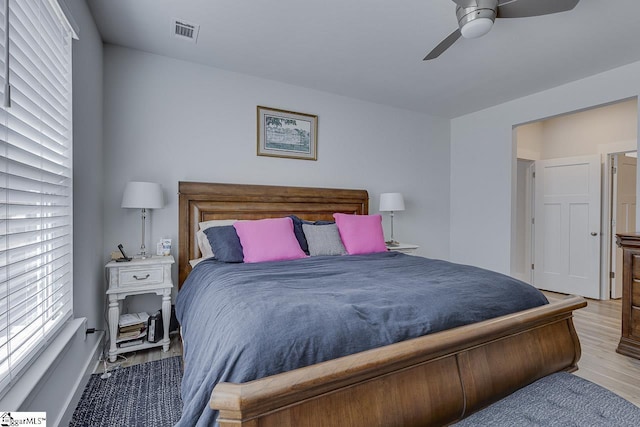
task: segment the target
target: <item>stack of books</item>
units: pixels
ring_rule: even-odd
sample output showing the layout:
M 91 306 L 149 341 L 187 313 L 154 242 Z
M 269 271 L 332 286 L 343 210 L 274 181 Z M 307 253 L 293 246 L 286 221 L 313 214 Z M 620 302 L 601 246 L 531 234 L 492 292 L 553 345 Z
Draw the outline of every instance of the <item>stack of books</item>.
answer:
M 124 314 L 120 316 L 118 328 L 118 335 L 116 341 L 118 347 L 123 348 L 138 345 L 143 343 L 147 332 L 147 325 L 149 316 L 145 311 L 140 313 Z

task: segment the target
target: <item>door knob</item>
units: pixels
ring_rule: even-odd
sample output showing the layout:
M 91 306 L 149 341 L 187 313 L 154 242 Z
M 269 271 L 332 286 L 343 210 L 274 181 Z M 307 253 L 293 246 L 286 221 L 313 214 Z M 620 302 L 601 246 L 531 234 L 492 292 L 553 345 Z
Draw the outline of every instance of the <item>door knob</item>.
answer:
M 596 236 L 599 234 L 596 232 L 591 232 L 591 234 L 590 232 L 591 236 Z

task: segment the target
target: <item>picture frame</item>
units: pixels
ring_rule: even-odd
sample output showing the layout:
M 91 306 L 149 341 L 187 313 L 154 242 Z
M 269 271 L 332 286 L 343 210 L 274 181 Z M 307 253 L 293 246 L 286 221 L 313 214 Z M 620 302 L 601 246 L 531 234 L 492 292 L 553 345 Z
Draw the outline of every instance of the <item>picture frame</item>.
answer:
M 296 112 L 261 106 L 257 106 L 257 155 L 262 156 L 309 160 L 317 160 L 317 131 L 318 119 L 317 115 Z

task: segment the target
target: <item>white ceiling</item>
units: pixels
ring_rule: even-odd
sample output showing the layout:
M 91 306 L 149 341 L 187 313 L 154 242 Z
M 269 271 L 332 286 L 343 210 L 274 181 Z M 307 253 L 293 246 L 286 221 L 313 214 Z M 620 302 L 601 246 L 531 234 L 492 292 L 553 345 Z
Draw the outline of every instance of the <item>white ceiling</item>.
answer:
M 490 33 L 480 39 L 468 40 L 462 39 L 436 60 L 423 62 L 422 58 L 457 27 L 454 3 L 450 0 L 330 0 L 309 1 L 291 0 L 87 0 L 105 42 L 255 76 L 447 118 L 455 117 L 640 60 L 640 16 L 637 0 L 582 0 L 573 11 L 540 17 L 513 19 L 498 19 Z M 178 18 L 201 25 L 197 44 L 172 37 L 171 18 Z

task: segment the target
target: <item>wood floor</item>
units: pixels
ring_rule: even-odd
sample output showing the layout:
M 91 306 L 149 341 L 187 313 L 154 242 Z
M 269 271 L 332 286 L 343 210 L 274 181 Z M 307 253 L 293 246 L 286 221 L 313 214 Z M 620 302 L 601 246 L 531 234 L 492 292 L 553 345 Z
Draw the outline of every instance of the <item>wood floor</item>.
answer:
M 574 312 L 574 321 L 580 340 L 582 348 L 582 356 L 579 362 L 579 369 L 576 374 L 614 392 L 640 407 L 640 360 L 621 355 L 615 352 L 620 337 L 621 323 L 621 300 L 598 301 L 594 300 L 588 300 L 588 307 Z M 106 364 L 110 370 L 155 360 L 181 355 L 182 351 L 178 334 L 173 334 L 169 352 L 165 353 L 159 348 L 151 349 L 122 355 L 127 359 L 119 357 L 118 361 Z M 565 298 L 565 295 L 548 292 L 544 292 L 550 302 Z M 104 365 L 100 364 L 94 372 L 103 373 Z
M 574 323 L 580 339 L 582 350 L 582 356 L 578 364 L 579 369 L 575 374 L 600 385 L 612 391 L 640 407 L 640 360 L 615 353 L 620 338 L 621 328 L 621 300 L 615 300 L 602 301 L 596 300 L 588 300 L 588 306 L 574 313 Z M 566 295 L 544 292 L 550 302 L 562 299 Z

